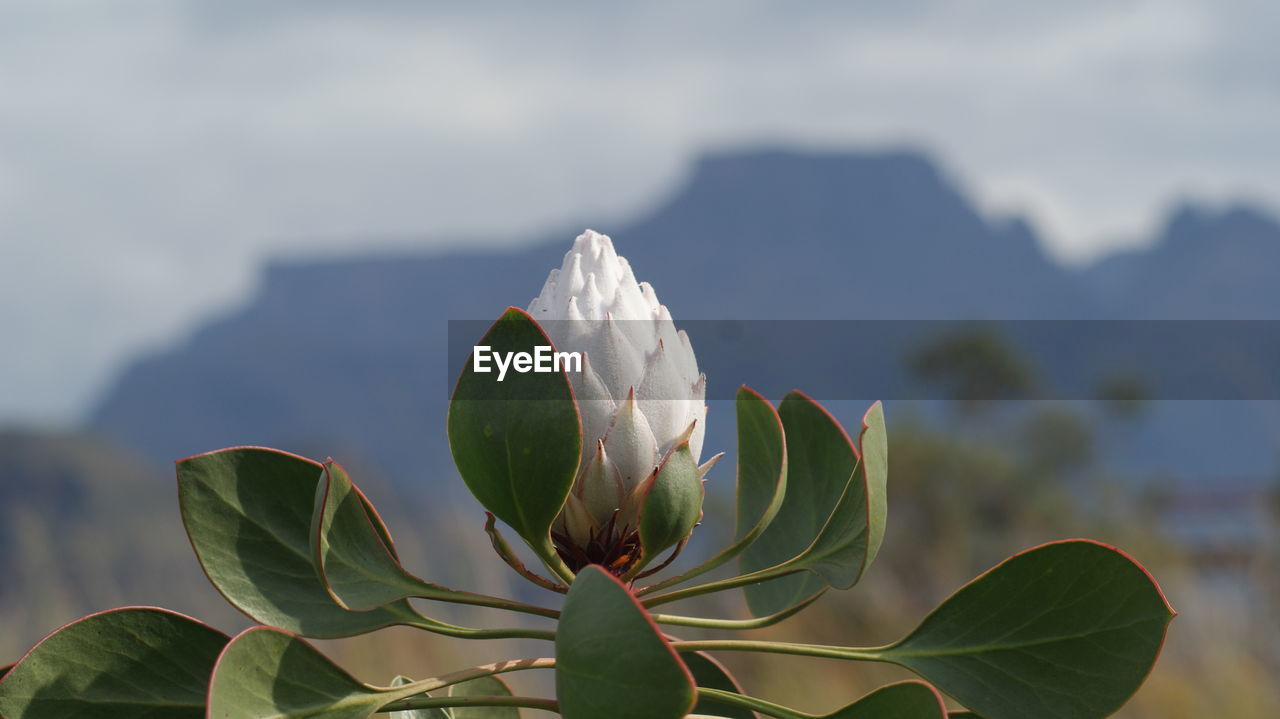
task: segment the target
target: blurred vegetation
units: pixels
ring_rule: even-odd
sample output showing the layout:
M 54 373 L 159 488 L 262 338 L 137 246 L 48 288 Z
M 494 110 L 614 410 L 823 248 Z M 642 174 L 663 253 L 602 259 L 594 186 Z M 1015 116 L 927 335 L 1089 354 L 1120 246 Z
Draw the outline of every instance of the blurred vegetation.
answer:
M 1280 481 L 1271 495 L 1267 535 L 1226 564 L 1190 553 L 1169 526 L 1170 489 L 1110 475 L 1094 450 L 1104 433 L 1118 431 L 1141 412 L 1142 394 L 1130 380 L 1099 389 L 1097 403 L 989 402 L 969 395 L 977 387 L 1028 387 L 1034 373 L 990 337 L 975 342 L 950 339 L 916 368 L 922 382 L 947 381 L 957 399 L 941 411 L 934 405 L 891 405 L 890 523 L 881 554 L 863 584 L 849 592 L 831 592 L 808 611 L 758 635 L 790 640 L 866 646 L 887 643 L 904 635 L 948 593 L 1016 551 L 1059 538 L 1088 536 L 1123 548 L 1154 573 L 1180 616 L 1172 624 L 1164 653 L 1147 683 L 1118 716 L 1130 719 L 1276 718 L 1280 710 L 1280 613 L 1274 600 L 1280 591 Z M 165 604 L 232 632 L 249 623 L 222 602 L 201 575 L 180 526 L 170 472 L 83 437 L 0 433 L 0 628 L 0 664 L 11 661 L 48 630 L 85 613 L 127 603 Z M 342 457 L 386 519 L 409 566 L 436 580 L 483 592 L 511 594 L 542 603 L 555 601 L 512 576 L 488 547 L 478 507 L 434 506 L 402 496 L 347 456 Z M 498 659 L 546 654 L 546 644 L 458 642 L 395 628 L 359 639 L 317 643 L 364 680 L 385 684 L 395 673 L 422 676 Z M 722 657 L 754 694 L 808 711 L 826 711 L 906 673 L 889 666 L 745 654 Z M 707 524 L 673 571 L 689 566 L 711 545 L 732 533 L 733 500 L 723 491 L 708 497 Z M 475 625 L 518 624 L 537 620 L 435 604 L 427 610 L 442 619 Z M 706 615 L 713 611 L 746 616 L 740 596 L 728 593 L 677 605 L 670 611 Z M 550 677 L 530 674 L 513 680 L 519 689 L 548 692 Z M 732 470 L 720 466 L 714 485 L 727 490 Z M 949 351 L 963 356 L 958 374 L 945 367 Z M 715 636 L 715 632 L 680 630 L 681 637 Z

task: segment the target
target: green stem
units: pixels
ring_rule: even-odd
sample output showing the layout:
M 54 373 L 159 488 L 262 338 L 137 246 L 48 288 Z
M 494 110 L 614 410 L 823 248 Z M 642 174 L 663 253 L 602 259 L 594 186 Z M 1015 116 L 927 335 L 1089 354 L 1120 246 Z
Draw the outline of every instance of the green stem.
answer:
M 559 619 L 560 611 L 535 606 L 503 598 L 463 591 L 451 591 L 447 593 L 435 594 L 422 593 L 414 596 L 418 598 L 474 606 L 499 609 L 554 619 Z
M 399 702 L 406 701 L 420 694 L 481 677 L 531 669 L 551 668 L 555 666 L 555 658 L 530 658 L 526 659 L 509 660 L 478 666 L 444 675 L 421 680 L 400 686 L 379 690 L 397 698 L 383 708 L 384 712 Z
M 565 564 L 556 551 L 549 537 L 546 537 L 541 546 L 530 545 L 546 567 L 560 579 L 566 586 L 571 585 L 575 577 L 573 571 Z
M 534 708 L 553 713 L 558 713 L 558 704 L 555 700 L 541 698 L 517 696 L 476 696 L 472 697 L 416 697 L 391 703 L 378 711 L 383 712 L 390 712 L 447 707 L 476 707 L 481 706 Z
M 752 640 L 698 640 L 690 641 L 672 642 L 672 646 L 681 652 L 718 651 L 744 651 L 832 658 L 859 661 L 890 661 L 885 655 L 886 647 L 860 648 Z
M 670 592 L 651 597 L 641 602 L 647 609 L 674 601 L 726 590 L 803 571 L 803 569 L 789 567 L 785 563 L 776 566 L 739 576 Z
M 510 639 L 534 639 L 554 641 L 555 635 L 554 631 L 543 630 L 512 628 L 482 629 L 456 626 L 423 618 L 422 619 L 404 623 L 405 625 L 441 635 L 464 639 L 479 640 Z
M 754 529 L 744 537 L 699 565 L 681 574 L 637 590 L 636 595 L 641 597 L 660 590 L 683 583 L 717 568 L 739 555 L 743 551 L 756 539 L 760 531 Z
M 725 691 L 699 687 L 697 691 L 699 698 L 724 704 L 737 706 L 762 713 L 780 719 L 822 719 L 819 715 L 807 714 L 776 704 L 752 697 Z
M 651 618 L 658 623 L 679 626 L 685 626 L 712 629 L 733 630 L 750 630 L 764 628 L 774 625 L 796 614 L 809 606 L 826 592 L 825 588 L 813 596 L 789 608 L 775 614 L 758 618 L 743 620 L 714 619 L 661 614 L 652 614 Z
M 399 624 L 446 636 L 465 639 L 483 640 L 494 639 L 538 639 L 554 641 L 555 635 L 553 631 L 518 628 L 506 628 L 484 629 L 458 626 L 426 617 L 405 603 L 401 616 Z

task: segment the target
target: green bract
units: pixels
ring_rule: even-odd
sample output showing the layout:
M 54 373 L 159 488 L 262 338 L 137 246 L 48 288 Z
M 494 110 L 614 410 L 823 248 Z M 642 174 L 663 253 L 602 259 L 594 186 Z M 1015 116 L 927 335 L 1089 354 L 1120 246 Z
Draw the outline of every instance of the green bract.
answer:
M 896 644 L 867 648 L 725 638 L 682 641 L 659 627 L 746 631 L 772 625 L 802 610 L 822 593 L 853 587 L 868 571 L 885 535 L 888 439 L 881 404 L 871 406 L 853 439 L 815 400 L 793 391 L 777 406 L 745 387 L 737 393 L 737 527 L 730 545 L 663 579 L 648 580 L 683 547 L 702 517 L 704 474 L 686 437 L 661 450 L 649 476 L 618 508 L 638 507 L 638 515 L 617 520 L 635 536 L 611 533 L 609 546 L 576 546 L 580 538 L 551 537 L 558 517 L 577 511 L 570 495 L 583 451 L 577 401 L 564 372 L 511 374 L 503 381 L 466 369 L 449 407 L 449 439 L 462 479 L 489 515 L 488 537 L 504 562 L 545 591 L 546 606 L 448 588 L 423 579 L 402 565 L 387 527 L 342 467 L 263 448 L 231 448 L 182 460 L 177 467 L 181 514 L 200 565 L 227 600 L 261 624 L 233 638 L 165 609 L 130 608 L 90 616 L 53 633 L 14 665 L 0 668 L 0 715 L 7 719 L 266 719 L 280 717 L 363 719 L 381 712 L 400 719 L 515 719 L 523 707 L 559 713 L 568 719 L 679 719 L 691 714 L 729 719 L 946 719 L 942 693 L 982 719 L 1099 719 L 1113 713 L 1136 691 L 1156 661 L 1172 612 L 1152 577 L 1124 553 L 1087 539 L 1051 543 L 1017 554 L 961 588 Z M 386 688 L 362 684 L 302 639 L 350 636 L 398 624 L 459 638 L 543 640 L 544 656 L 520 657 L 416 681 L 400 678 Z M 738 650 L 898 664 L 922 678 L 886 686 L 819 718 L 752 697 L 713 656 Z M 535 615 L 546 628 L 453 626 L 423 615 L 411 598 Z M 753 619 L 701 618 L 662 613 L 655 608 L 690 597 L 742 588 Z M 529 314 L 510 308 L 481 341 L 496 351 L 527 351 L 548 339 Z M 515 694 L 495 675 L 526 670 L 554 670 L 554 698 Z M 495 516 L 532 547 L 544 567 L 527 568 L 503 538 Z M 699 584 L 693 580 L 738 558 L 741 574 Z M 594 552 L 617 561 L 582 562 Z M 600 527 L 595 515 L 576 527 Z

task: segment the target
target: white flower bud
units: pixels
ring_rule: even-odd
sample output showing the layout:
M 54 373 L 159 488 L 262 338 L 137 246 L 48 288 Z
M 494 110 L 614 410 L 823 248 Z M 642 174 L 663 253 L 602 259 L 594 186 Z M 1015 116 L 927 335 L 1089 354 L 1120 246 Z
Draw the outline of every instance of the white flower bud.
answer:
M 579 352 L 583 354 L 582 373 L 569 372 L 581 414 L 583 430 L 583 456 L 570 504 L 557 520 L 556 532 L 584 546 L 586 536 L 603 545 L 626 537 L 639 511 L 633 505 L 644 494 L 635 490 L 650 478 L 670 451 L 687 440 L 695 461 L 700 457 L 705 417 L 705 376 L 700 374 L 690 341 L 684 331 L 677 331 L 669 311 L 660 304 L 652 287 L 636 280 L 626 259 L 616 254 L 610 238 L 588 229 L 575 240 L 560 269 L 552 270 L 539 296 L 528 306 L 530 315 L 540 323 L 559 352 Z

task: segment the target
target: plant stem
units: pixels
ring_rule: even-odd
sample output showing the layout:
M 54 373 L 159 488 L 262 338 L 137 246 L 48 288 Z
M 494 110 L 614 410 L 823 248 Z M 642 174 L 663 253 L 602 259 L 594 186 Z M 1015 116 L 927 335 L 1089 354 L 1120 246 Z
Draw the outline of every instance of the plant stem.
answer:
M 887 647 L 859 648 L 752 640 L 700 640 L 672 642 L 672 646 L 681 652 L 716 651 L 738 651 L 772 653 L 841 659 L 859 661 L 889 661 L 884 654 Z
M 517 696 L 475 696 L 471 697 L 415 697 L 391 703 L 379 710 L 379 712 L 390 712 L 447 707 L 474 707 L 481 706 L 534 708 L 553 713 L 558 713 L 558 704 L 555 700 L 541 698 Z
M 636 595 L 643 596 L 673 586 L 680 584 L 717 568 L 739 555 L 755 539 L 759 532 L 754 531 L 699 565 L 681 574 L 637 590 Z
M 764 617 L 741 620 L 716 619 L 660 614 L 652 614 L 651 618 L 658 623 L 679 626 L 685 626 L 712 629 L 733 630 L 749 630 L 769 627 L 791 617 L 809 606 L 824 594 L 827 589 L 824 589 L 812 597 L 780 612 Z
M 508 599 L 463 591 L 451 591 L 450 593 L 438 595 L 431 594 L 415 595 L 419 598 L 475 606 L 498 609 L 555 619 L 559 619 L 560 611 L 539 607 Z
M 397 697 L 392 703 L 384 707 L 384 711 L 396 703 L 407 700 L 417 695 L 476 678 L 529 669 L 551 668 L 555 666 L 555 658 L 530 658 L 510 660 L 473 667 L 437 677 L 430 678 L 391 688 L 379 690 Z
M 555 636 L 553 631 L 516 628 L 506 628 L 484 629 L 458 626 L 426 617 L 404 603 L 400 612 L 400 620 L 399 624 L 450 637 L 479 640 L 492 639 L 540 639 L 553 641 Z
M 555 633 L 549 630 L 544 630 L 513 628 L 482 629 L 456 626 L 423 617 L 418 619 L 404 622 L 403 625 L 442 635 L 464 639 L 481 640 L 504 639 L 534 639 L 554 641 Z
M 678 600 L 726 590 L 762 581 L 795 573 L 804 570 L 800 568 L 789 567 L 785 563 L 776 566 L 739 576 L 670 592 L 651 597 L 641 602 L 646 608 L 650 608 Z
M 697 688 L 699 698 L 737 706 L 762 713 L 780 719 L 821 719 L 818 715 L 804 713 L 776 704 L 759 699 L 731 692 L 707 688 Z
M 564 562 L 556 551 L 549 537 L 547 537 L 540 546 L 530 545 L 546 567 L 560 579 L 567 586 L 572 584 L 575 576 L 573 572 Z

